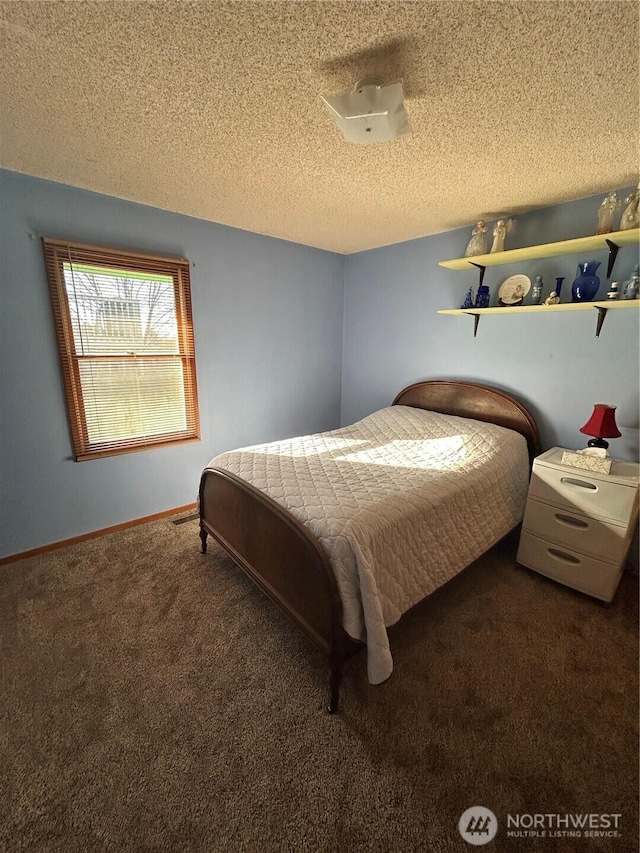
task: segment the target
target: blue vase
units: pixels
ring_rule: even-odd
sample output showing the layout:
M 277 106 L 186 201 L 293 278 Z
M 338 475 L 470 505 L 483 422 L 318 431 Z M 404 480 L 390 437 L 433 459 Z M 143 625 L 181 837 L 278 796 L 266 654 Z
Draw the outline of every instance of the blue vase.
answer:
M 598 291 L 600 284 L 600 278 L 595 274 L 601 263 L 597 261 L 588 261 L 578 264 L 578 274 L 572 285 L 572 302 L 588 302 L 594 300 Z

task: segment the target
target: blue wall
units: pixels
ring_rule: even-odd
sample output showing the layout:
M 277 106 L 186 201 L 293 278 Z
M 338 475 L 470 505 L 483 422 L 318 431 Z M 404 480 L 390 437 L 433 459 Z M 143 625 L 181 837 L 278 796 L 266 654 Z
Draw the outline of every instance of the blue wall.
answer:
M 344 258 L 334 254 L 171 213 L 3 170 L 0 174 L 1 239 L 0 248 L 0 513 L 0 557 L 194 502 L 201 470 L 214 454 L 233 447 L 337 427 L 340 414 Z M 77 463 L 73 461 L 41 247 L 41 236 L 187 258 L 192 262 L 191 280 L 202 442 Z
M 595 312 L 485 316 L 474 340 L 471 318 L 437 315 L 438 307 L 459 307 L 469 286 L 478 284 L 476 274 L 439 268 L 438 260 L 462 256 L 470 235 L 470 228 L 348 256 L 337 255 L 10 172 L 0 170 L 0 488 L 0 557 L 190 503 L 195 499 L 200 472 L 212 456 L 225 449 L 330 428 L 353 421 L 390 402 L 401 387 L 424 378 L 448 377 L 488 383 L 519 395 L 537 417 L 544 445 L 583 446 L 586 440 L 578 431 L 596 401 L 614 403 L 623 437 L 612 442 L 612 454 L 621 458 L 638 459 L 639 312 L 611 312 L 598 339 L 594 338 Z M 44 236 L 187 258 L 192 262 L 192 287 L 202 442 L 79 463 L 73 462 L 39 237 Z M 601 195 L 519 216 L 517 231 L 508 237 L 507 248 L 583 236 L 594 231 Z M 514 273 L 544 276 L 546 295 L 559 274 L 566 277 L 562 296 L 567 300 L 580 256 L 564 257 L 486 270 L 494 299 L 499 283 Z M 638 258 L 637 246 L 621 249 L 612 278 L 626 280 Z M 596 256 L 606 267 L 606 251 Z M 603 271 L 600 295 L 607 289 Z
M 459 308 L 470 285 L 477 290 L 477 272 L 455 272 L 438 266 L 439 260 L 463 256 L 471 232 L 469 228 L 357 254 L 346 257 L 342 409 L 342 423 L 349 423 L 390 402 L 402 387 L 420 379 L 453 378 L 487 383 L 514 393 L 530 407 L 540 426 L 544 446 L 584 447 L 587 439 L 578 432 L 591 413 L 595 401 L 617 405 L 617 422 L 623 437 L 611 441 L 611 451 L 616 457 L 637 460 L 639 437 L 639 311 L 609 312 L 599 338 L 595 337 L 596 311 L 484 316 L 474 340 L 472 318 L 436 314 L 438 308 Z M 518 216 L 518 229 L 507 237 L 506 249 L 574 238 L 594 233 L 601 195 Z M 495 303 L 499 284 L 512 274 L 544 275 L 545 297 L 553 288 L 556 276 L 565 276 L 561 301 L 568 301 L 578 262 L 592 258 L 571 255 L 522 264 L 488 268 L 485 277 Z M 627 280 L 638 260 L 638 247 L 621 248 L 611 280 Z M 606 250 L 593 256 L 602 262 L 599 298 L 606 298 Z

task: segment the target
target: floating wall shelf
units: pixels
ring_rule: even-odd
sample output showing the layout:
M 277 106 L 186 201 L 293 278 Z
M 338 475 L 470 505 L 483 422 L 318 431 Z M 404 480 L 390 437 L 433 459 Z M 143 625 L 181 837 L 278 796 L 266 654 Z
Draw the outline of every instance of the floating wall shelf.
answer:
M 437 313 L 452 315 L 469 315 L 474 317 L 474 338 L 476 334 L 480 316 L 492 314 L 535 313 L 546 314 L 565 311 L 582 311 L 596 309 L 598 313 L 596 336 L 599 336 L 601 327 L 608 310 L 640 308 L 640 300 L 634 300 L 585 302 L 569 303 L 562 303 L 554 305 L 530 305 L 492 307 L 481 309 L 477 308 L 461 309 L 440 309 Z
M 537 245 L 506 251 L 456 259 L 440 261 L 438 265 L 454 270 L 467 270 L 475 268 L 480 271 L 480 285 L 483 280 L 485 269 L 489 267 L 579 253 L 587 253 L 605 250 L 609 250 L 609 260 L 607 278 L 610 277 L 619 247 L 640 244 L 640 228 L 636 228 L 602 235 L 595 235 L 558 242 Z M 502 306 L 481 309 L 477 308 L 461 309 L 441 309 L 437 313 L 455 315 L 467 314 L 474 317 L 474 337 L 476 336 L 480 316 L 487 314 L 507 313 L 546 312 L 585 310 L 595 308 L 598 312 L 596 335 L 598 337 L 608 309 L 639 308 L 640 300 L 626 300 L 618 301 L 610 300 L 597 302 L 561 303 L 553 306 L 539 305 Z
M 500 252 L 450 260 L 439 261 L 439 265 L 454 270 L 465 270 L 480 267 L 489 267 L 572 254 L 604 250 L 612 251 L 610 243 L 617 247 L 636 244 L 640 243 L 640 229 L 631 229 L 602 235 L 590 236 L 558 242 L 537 245 Z

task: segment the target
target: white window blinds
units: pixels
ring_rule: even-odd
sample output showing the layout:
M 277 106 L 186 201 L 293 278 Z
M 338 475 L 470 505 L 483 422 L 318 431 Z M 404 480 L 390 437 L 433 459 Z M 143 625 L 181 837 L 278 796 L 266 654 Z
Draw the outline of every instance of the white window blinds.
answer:
M 42 239 L 75 456 L 78 461 L 199 438 L 199 426 L 188 261 L 136 254 L 45 239 Z

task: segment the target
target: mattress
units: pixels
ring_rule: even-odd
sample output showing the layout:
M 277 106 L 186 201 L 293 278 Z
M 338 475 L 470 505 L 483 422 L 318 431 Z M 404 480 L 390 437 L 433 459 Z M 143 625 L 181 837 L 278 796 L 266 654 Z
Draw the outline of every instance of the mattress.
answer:
M 527 442 L 519 433 L 493 424 L 402 406 L 383 408 L 352 425 L 332 431 L 243 448 L 218 455 L 206 467 L 225 469 L 243 478 L 281 504 L 312 531 L 322 545 L 333 567 L 343 606 L 344 628 L 350 636 L 367 644 L 368 681 L 375 684 L 386 680 L 394 669 L 387 630 L 400 616 L 475 560 L 523 519 L 529 478 Z

